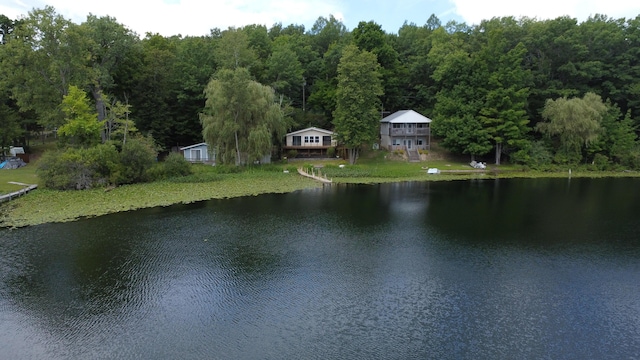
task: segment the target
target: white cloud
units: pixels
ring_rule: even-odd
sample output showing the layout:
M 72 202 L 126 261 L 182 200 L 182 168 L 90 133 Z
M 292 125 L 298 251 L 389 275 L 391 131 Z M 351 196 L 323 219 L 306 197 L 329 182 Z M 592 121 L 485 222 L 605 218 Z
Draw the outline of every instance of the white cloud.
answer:
M 89 13 L 99 16 L 109 15 L 116 18 L 118 22 L 130 28 L 143 37 L 146 32 L 159 33 L 165 36 L 180 34 L 185 35 L 205 35 L 213 28 L 225 29 L 231 26 L 237 27 L 252 24 L 261 24 L 269 27 L 275 23 L 280 22 L 284 24 L 304 24 L 309 27 L 318 17 L 333 14 L 337 17 L 342 16 L 338 0 L 221 0 L 214 1 L 202 0 L 148 0 L 144 1 L 128 0 L 81 0 L 24 0 L 26 6 L 18 6 L 19 0 L 13 0 L 9 7 L 12 11 L 4 11 L 7 16 L 17 18 L 16 9 L 21 9 L 23 14 L 35 7 L 42 8 L 44 4 L 53 6 L 59 14 L 78 23 L 83 22 Z M 0 7 L 1 14 L 4 7 Z
M 517 18 L 524 16 L 539 19 L 551 19 L 566 15 L 582 21 L 596 14 L 603 14 L 613 18 L 634 18 L 640 14 L 640 2 L 630 0 L 544 0 L 528 1 L 512 0 L 449 0 L 456 6 L 456 13 L 462 17 L 467 24 L 478 24 L 482 20 L 505 16 L 513 16 Z

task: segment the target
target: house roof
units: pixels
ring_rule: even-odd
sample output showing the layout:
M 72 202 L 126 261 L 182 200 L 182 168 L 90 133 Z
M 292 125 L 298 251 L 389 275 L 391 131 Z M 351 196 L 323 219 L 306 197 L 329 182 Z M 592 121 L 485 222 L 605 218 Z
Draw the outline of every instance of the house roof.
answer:
M 412 110 L 400 110 L 386 117 L 381 120 L 382 123 L 428 123 L 432 122 L 432 120 Z
M 308 128 L 296 131 L 286 134 L 286 136 L 296 135 L 311 131 L 315 131 L 327 134 L 328 135 L 334 135 L 334 132 L 327 130 L 314 127 L 310 127 Z
M 180 150 L 186 150 L 202 146 L 207 146 L 206 142 L 201 142 L 203 143 L 200 143 L 184 147 L 181 147 Z

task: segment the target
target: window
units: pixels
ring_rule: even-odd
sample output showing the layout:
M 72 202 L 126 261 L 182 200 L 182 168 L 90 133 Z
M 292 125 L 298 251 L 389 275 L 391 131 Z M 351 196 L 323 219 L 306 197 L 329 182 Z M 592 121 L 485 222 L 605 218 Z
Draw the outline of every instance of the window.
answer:
M 323 136 L 323 146 L 331 146 L 331 136 Z
M 417 138 L 416 143 L 418 146 L 422 146 L 423 144 L 423 139 L 418 139 Z
M 296 146 L 301 146 L 301 136 L 293 136 L 293 144 L 291 145 Z
M 394 146 L 398 146 L 402 144 L 401 139 L 393 139 L 393 144 Z
M 309 143 L 309 136 L 305 136 L 304 139 L 304 143 Z
M 393 125 L 393 129 L 399 129 L 404 128 L 404 124 L 400 123 L 393 123 L 395 124 L 391 124 Z
M 319 136 L 315 136 L 315 143 L 320 143 Z

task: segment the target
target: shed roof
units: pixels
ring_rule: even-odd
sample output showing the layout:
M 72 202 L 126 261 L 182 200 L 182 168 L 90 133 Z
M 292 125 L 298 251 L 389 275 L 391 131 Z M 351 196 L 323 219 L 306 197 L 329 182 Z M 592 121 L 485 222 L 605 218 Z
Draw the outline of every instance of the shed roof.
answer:
M 381 122 L 386 123 L 428 123 L 432 122 L 432 120 L 420 114 L 413 110 L 400 110 L 382 119 Z
M 180 150 L 187 150 L 189 149 L 198 147 L 203 146 L 207 146 L 207 143 L 205 142 L 201 142 L 203 143 L 200 143 L 188 146 L 182 147 L 181 146 Z
M 315 131 L 327 134 L 328 135 L 334 135 L 334 132 L 327 130 L 319 128 L 314 127 L 310 127 L 308 128 L 296 131 L 286 134 L 286 136 L 296 135 L 311 131 Z

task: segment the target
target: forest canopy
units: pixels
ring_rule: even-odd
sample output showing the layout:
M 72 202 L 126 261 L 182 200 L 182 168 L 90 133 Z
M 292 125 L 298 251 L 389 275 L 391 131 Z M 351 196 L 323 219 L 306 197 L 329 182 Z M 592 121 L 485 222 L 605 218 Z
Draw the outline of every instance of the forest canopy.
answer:
M 334 16 L 320 17 L 310 29 L 298 24 L 251 25 L 221 30 L 213 24 L 209 36 L 164 36 L 148 33 L 141 37 L 111 17 L 90 15 L 79 25 L 65 18 L 49 5 L 16 20 L 0 14 L 0 146 L 27 144 L 32 133 L 56 130 L 65 124 L 63 101 L 71 88 L 85 92 L 96 115 L 95 122 L 112 125 L 110 112 L 116 105 L 126 109 L 127 121 L 144 136 L 151 136 L 163 149 L 194 144 L 204 140 L 200 115 L 205 108 L 207 86 L 220 70 L 232 67 L 246 68 L 251 81 L 270 87 L 288 110 L 287 132 L 313 126 L 335 130 L 334 115 L 349 116 L 339 109 L 340 94 L 339 67 L 345 50 L 352 46 L 376 56 L 382 89 L 372 89 L 380 115 L 411 108 L 433 119 L 433 131 L 443 147 L 455 153 L 540 166 L 550 162 L 618 164 L 634 168 L 640 167 L 637 133 L 640 122 L 640 17 L 616 19 L 597 14 L 582 22 L 567 16 L 549 20 L 507 17 L 488 19 L 474 26 L 453 22 L 443 24 L 432 14 L 422 25 L 405 24 L 395 33 L 386 33 L 376 22 L 362 22 L 352 31 Z M 569 148 L 562 132 L 555 131 L 560 119 L 571 122 L 572 116 L 561 117 L 561 105 L 593 101 L 598 98 L 604 108 L 590 124 L 589 141 L 576 142 Z

